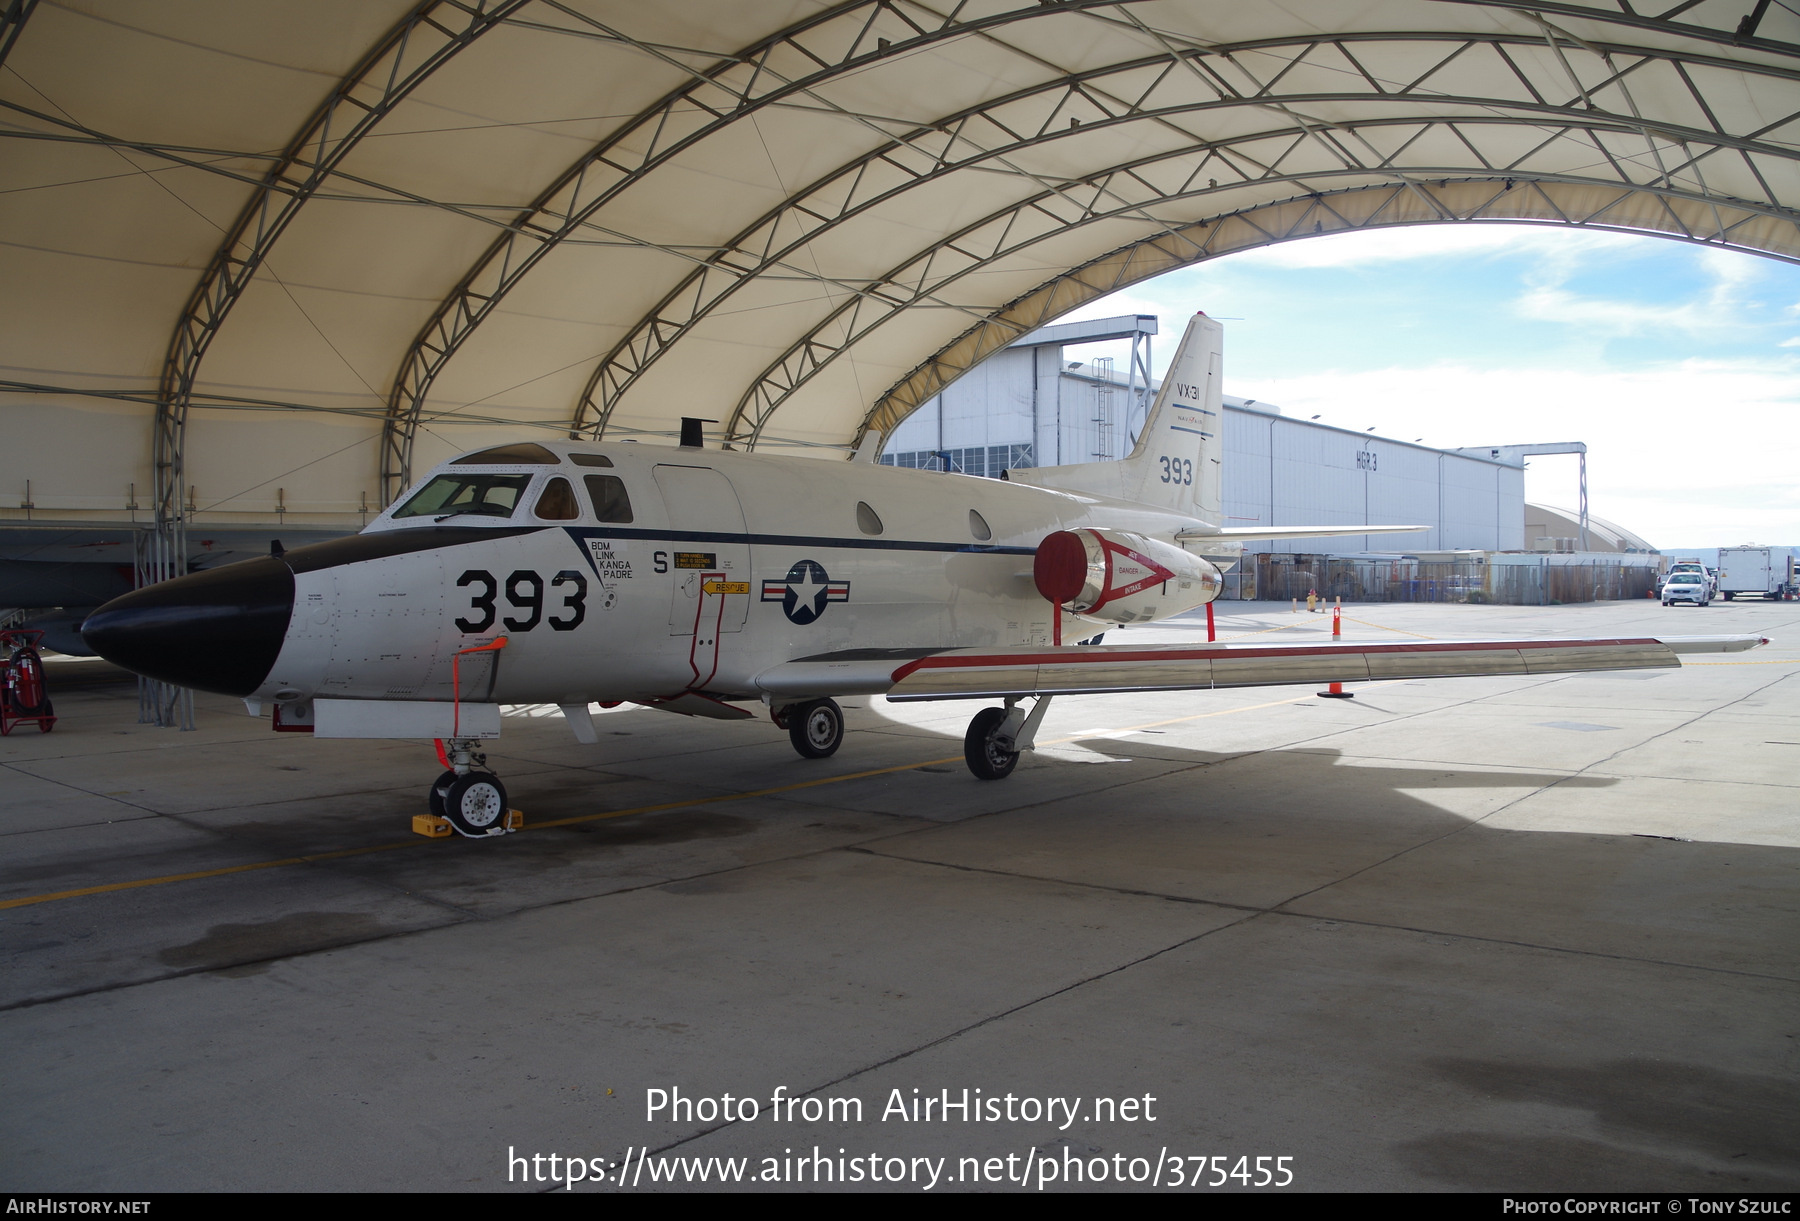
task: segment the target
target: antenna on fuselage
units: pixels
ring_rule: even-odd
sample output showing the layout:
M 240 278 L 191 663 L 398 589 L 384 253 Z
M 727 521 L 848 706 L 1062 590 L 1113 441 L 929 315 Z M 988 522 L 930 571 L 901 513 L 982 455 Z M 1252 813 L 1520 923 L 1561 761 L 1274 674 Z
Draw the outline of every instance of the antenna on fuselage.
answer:
M 692 417 L 681 417 L 679 446 L 686 448 L 704 448 L 703 424 L 717 422 L 716 420 L 709 420 Z

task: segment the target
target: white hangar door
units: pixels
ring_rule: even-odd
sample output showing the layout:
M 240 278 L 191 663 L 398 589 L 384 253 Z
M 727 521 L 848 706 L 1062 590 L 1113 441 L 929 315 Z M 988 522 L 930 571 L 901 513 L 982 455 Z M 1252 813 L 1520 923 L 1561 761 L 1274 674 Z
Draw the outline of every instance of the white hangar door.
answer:
M 746 621 L 750 599 L 750 551 L 742 507 L 728 478 L 712 468 L 658 464 L 652 470 L 667 511 L 670 529 L 670 564 L 673 581 L 669 618 L 670 635 L 691 635 L 692 689 L 704 689 L 717 669 L 721 637 L 740 631 Z

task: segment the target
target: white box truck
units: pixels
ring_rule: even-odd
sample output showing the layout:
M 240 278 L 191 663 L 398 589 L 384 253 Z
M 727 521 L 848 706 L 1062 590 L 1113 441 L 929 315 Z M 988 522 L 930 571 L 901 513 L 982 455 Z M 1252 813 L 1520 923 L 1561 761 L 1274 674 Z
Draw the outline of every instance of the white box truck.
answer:
M 1775 601 L 1791 591 L 1794 564 L 1786 548 L 1743 546 L 1719 549 L 1719 593 L 1727 602 L 1737 597 L 1760 597 Z

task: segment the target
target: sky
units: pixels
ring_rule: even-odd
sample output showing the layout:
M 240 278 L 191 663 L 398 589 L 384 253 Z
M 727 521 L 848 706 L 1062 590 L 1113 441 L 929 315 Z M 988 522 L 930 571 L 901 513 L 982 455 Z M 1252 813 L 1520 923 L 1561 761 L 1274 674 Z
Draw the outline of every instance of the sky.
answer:
M 1225 392 L 1278 405 L 1286 415 L 1440 447 L 1575 441 L 1587 443 L 1590 512 L 1639 534 L 1663 551 L 1748 543 L 1800 544 L 1800 265 L 1659 238 L 1543 226 L 1485 224 L 1389 229 L 1309 238 L 1223 258 L 1156 278 L 1090 304 L 1060 321 L 1138 313 L 1160 316 L 1152 361 L 1160 377 L 1190 314 L 1197 309 L 1225 322 Z M 1573 508 L 1579 499 L 1576 455 L 1528 458 L 1526 499 Z M 1071 350 L 1071 359 L 1105 355 L 1109 344 Z

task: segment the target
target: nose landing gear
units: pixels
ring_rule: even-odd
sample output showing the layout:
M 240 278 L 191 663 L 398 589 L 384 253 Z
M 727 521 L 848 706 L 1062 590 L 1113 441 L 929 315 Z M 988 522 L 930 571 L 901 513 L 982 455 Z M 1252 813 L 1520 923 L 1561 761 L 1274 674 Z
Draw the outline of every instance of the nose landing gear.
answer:
M 432 784 L 428 793 L 428 808 L 435 818 L 445 820 L 460 834 L 474 838 L 499 835 L 518 829 L 518 820 L 508 808 L 506 790 L 497 776 L 485 770 L 486 756 L 473 750 L 475 739 L 453 739 L 438 743 L 443 761 L 451 765 Z

